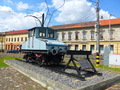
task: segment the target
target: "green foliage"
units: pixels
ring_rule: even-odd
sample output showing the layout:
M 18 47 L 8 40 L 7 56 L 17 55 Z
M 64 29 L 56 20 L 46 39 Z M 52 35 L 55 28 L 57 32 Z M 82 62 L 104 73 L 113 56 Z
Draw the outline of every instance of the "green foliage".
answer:
M 0 59 L 0 67 L 5 67 L 9 66 L 5 63 L 4 62 L 5 59 L 16 59 L 17 57 L 10 56 L 6 56 L 1 58 Z M 19 59 L 20 59 L 20 58 L 19 57 Z

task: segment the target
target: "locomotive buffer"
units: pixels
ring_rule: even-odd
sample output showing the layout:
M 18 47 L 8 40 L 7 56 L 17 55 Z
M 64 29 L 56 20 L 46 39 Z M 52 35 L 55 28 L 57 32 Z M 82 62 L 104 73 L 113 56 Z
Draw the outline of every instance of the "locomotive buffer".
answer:
M 102 73 L 98 73 L 97 71 L 91 62 L 89 58 L 89 55 L 91 55 L 91 51 L 83 51 L 79 50 L 81 51 L 71 50 L 67 50 L 66 53 L 68 55 L 70 55 L 70 58 L 65 67 L 63 70 L 64 71 L 69 67 L 71 62 L 73 63 L 74 67 L 78 74 L 80 78 L 85 79 L 85 75 L 84 77 L 81 73 L 81 71 L 86 71 L 90 73 L 92 72 L 93 73 L 97 75 L 100 75 L 101 77 Z M 86 57 L 87 58 L 83 59 L 78 60 L 74 58 L 74 55 L 85 55 Z M 75 62 L 77 61 L 80 65 L 80 67 L 77 66 Z

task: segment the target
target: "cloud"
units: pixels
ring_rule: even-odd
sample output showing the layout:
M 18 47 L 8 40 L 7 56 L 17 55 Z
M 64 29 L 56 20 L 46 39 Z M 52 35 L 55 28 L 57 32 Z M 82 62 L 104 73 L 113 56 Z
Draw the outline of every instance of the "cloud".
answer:
M 4 0 L 4 2 L 10 4 L 15 4 L 11 1 L 13 0 Z
M 22 11 L 26 9 L 29 9 L 30 7 L 27 3 L 19 2 L 17 4 L 17 9 L 20 11 Z
M 59 9 L 58 10 L 57 14 L 55 18 L 56 21 L 62 23 L 67 23 L 67 24 L 71 23 L 84 22 L 91 21 L 95 21 L 96 19 L 96 10 L 94 6 L 93 8 L 91 3 L 86 1 L 87 0 L 65 0 L 65 2 L 64 6 Z M 64 0 L 60 1 L 62 0 L 52 0 L 52 4 L 53 3 L 52 5 L 57 9 L 60 5 L 62 5 Z M 100 10 L 101 14 L 100 12 L 101 15 L 99 16 L 103 15 L 104 19 L 107 19 L 109 15 L 110 14 L 106 11 L 102 10 Z
M 104 11 L 102 8 L 100 11 L 100 17 L 103 17 L 99 19 L 112 19 L 117 18 L 113 16 L 115 15 L 108 14 L 110 13 L 108 11 Z
M 1 9 L 0 16 L 0 25 L 1 29 L 6 30 L 4 31 L 14 30 L 27 29 L 32 28 L 36 26 L 38 25 L 39 27 L 40 25 L 37 20 L 36 22 L 35 19 L 35 18 L 30 17 L 26 17 L 26 18 L 24 17 L 28 14 L 22 13 L 17 13 L 13 11 L 15 10 L 13 10 L 9 7 L 4 6 L 0 6 L 0 11 Z M 36 13 L 32 13 L 35 14 L 36 16 Z M 36 24 L 37 22 L 37 25 Z

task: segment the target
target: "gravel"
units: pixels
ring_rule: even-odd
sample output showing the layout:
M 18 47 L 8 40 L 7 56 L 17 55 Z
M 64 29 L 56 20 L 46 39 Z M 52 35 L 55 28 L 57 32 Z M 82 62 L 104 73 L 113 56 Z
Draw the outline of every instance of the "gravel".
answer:
M 106 71 L 102 69 L 102 76 L 94 75 L 92 75 L 88 74 L 85 81 L 83 81 L 80 79 L 73 77 L 67 76 L 67 75 L 55 72 L 54 71 L 43 67 L 39 67 L 38 65 L 29 63 L 25 63 L 25 61 L 21 60 L 23 61 L 19 60 L 9 60 L 13 63 L 17 63 L 16 64 L 21 66 L 25 68 L 33 71 L 37 73 L 46 77 L 48 77 L 48 78 L 61 83 L 67 86 L 74 88 L 79 88 L 83 86 L 89 85 L 93 83 L 94 83 L 107 79 L 111 78 L 118 75 L 117 73 L 109 72 L 111 71 Z M 65 71 L 69 72 L 73 71 L 68 69 Z

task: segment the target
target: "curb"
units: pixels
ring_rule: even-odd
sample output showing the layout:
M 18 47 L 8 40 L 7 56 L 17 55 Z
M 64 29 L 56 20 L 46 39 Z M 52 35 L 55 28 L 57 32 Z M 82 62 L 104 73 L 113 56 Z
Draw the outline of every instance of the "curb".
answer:
M 120 82 L 120 75 L 118 75 L 112 78 L 108 79 L 98 82 L 95 83 L 84 87 L 79 88 L 78 90 L 104 90 L 109 87 L 119 82 Z

